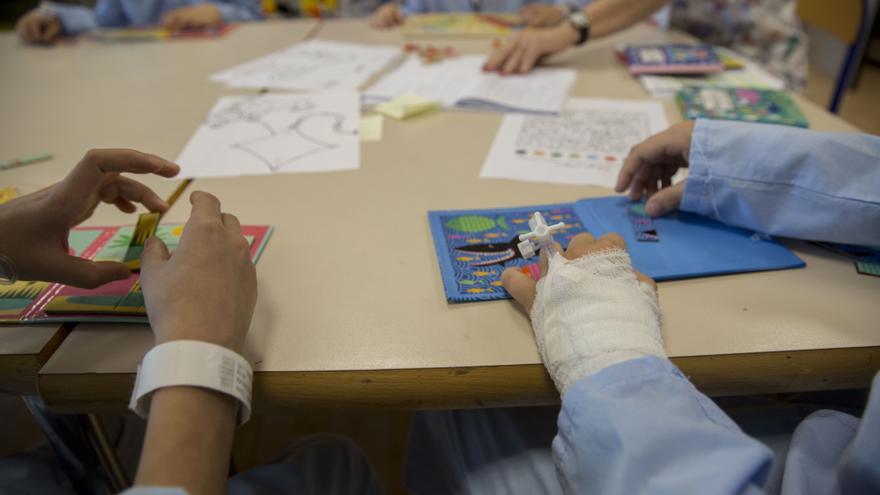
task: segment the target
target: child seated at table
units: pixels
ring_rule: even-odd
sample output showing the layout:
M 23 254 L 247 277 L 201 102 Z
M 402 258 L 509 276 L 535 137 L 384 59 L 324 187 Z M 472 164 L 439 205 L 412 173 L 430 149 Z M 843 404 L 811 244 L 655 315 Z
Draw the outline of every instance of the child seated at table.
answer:
M 29 43 L 50 44 L 63 35 L 71 36 L 103 28 L 160 26 L 170 31 L 210 29 L 225 23 L 258 20 L 263 16 L 259 0 L 215 0 L 207 2 L 192 0 L 98 0 L 94 8 L 50 2 L 44 2 L 37 8 L 22 16 L 16 24 L 16 29 L 22 40 Z

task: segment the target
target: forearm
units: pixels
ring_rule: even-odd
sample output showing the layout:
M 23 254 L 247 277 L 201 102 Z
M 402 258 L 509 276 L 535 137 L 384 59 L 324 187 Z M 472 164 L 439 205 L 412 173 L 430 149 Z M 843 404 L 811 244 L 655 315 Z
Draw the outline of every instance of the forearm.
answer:
M 769 234 L 805 239 L 875 246 L 880 244 L 880 197 L 875 188 L 880 181 L 880 137 L 850 133 L 822 133 L 782 126 L 701 120 L 694 126 L 689 157 L 690 169 L 680 209 L 719 220 L 725 223 Z
M 668 3 L 668 0 L 598 0 L 584 7 L 584 11 L 590 16 L 591 22 L 590 34 L 591 38 L 597 38 L 612 34 L 631 26 L 647 18 Z
M 564 491 L 571 493 L 685 493 L 732 494 L 760 492 L 773 458 L 765 446 L 744 434 L 710 399 L 702 394 L 666 359 L 652 356 L 616 364 L 575 383 L 564 397 L 559 419 L 559 431 L 553 443 L 554 458 Z
M 136 485 L 151 486 L 177 486 L 185 488 L 191 495 L 224 493 L 228 470 L 238 405 L 233 397 L 198 387 L 171 387 L 157 390 L 152 396 L 148 426 L 136 481 Z

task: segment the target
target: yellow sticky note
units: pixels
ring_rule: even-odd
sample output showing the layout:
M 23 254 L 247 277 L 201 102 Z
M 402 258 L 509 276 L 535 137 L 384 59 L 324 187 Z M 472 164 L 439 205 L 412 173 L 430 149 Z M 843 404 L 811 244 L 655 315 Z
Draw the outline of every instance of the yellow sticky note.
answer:
M 0 204 L 3 204 L 17 197 L 19 193 L 15 187 L 6 187 L 4 188 L 0 188 Z
M 381 141 L 383 132 L 383 126 L 384 120 L 382 115 L 370 115 L 370 116 L 361 117 L 359 133 L 361 142 L 376 142 Z
M 436 100 L 430 100 L 411 93 L 406 93 L 387 102 L 379 104 L 375 107 L 375 111 L 386 116 L 399 120 L 403 120 L 420 114 L 436 110 L 440 107 L 440 102 Z

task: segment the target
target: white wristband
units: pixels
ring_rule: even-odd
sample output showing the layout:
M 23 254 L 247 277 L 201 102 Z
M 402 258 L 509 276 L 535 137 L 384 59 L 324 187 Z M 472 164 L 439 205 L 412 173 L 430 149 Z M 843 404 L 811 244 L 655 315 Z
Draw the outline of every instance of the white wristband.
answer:
M 180 340 L 163 343 L 150 350 L 144 357 L 138 371 L 129 407 L 133 411 L 143 418 L 147 417 L 149 410 L 149 398 L 152 393 L 161 388 L 176 386 L 189 386 L 206 388 L 230 395 L 237 399 L 241 404 L 239 412 L 239 425 L 246 423 L 249 419 L 251 413 L 252 369 L 249 363 L 240 355 L 224 347 L 201 341 Z

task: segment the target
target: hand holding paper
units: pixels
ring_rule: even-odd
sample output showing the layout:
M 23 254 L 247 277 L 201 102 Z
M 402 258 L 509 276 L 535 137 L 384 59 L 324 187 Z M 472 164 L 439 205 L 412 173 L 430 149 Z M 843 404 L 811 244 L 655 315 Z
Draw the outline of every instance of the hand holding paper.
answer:
M 132 150 L 118 149 L 90 150 L 68 176 L 60 182 L 40 191 L 16 199 L 0 207 L 0 224 L 3 234 L 0 238 L 0 253 L 12 260 L 20 280 L 34 280 L 58 282 L 81 287 L 96 287 L 111 281 L 127 278 L 131 272 L 121 263 L 93 262 L 68 254 L 68 236 L 71 229 L 90 217 L 100 202 L 112 204 L 125 213 L 133 213 L 137 209 L 135 203 L 142 204 L 151 211 L 165 211 L 168 205 L 146 186 L 120 174 L 125 173 L 154 174 L 164 177 L 173 177 L 180 171 L 178 166 L 159 157 Z

